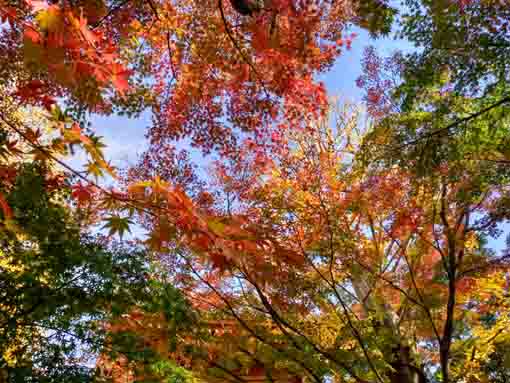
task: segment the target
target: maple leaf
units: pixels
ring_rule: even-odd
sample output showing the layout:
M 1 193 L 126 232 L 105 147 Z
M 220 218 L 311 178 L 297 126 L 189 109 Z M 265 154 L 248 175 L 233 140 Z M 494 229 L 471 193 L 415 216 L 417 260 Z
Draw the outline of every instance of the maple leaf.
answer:
M 50 145 L 47 146 L 48 151 L 52 153 L 63 155 L 65 155 L 68 153 L 67 148 L 64 141 L 60 138 L 56 138 L 51 141 Z M 71 146 L 71 153 L 73 152 Z
M 17 15 L 17 11 L 16 8 L 12 7 L 7 7 L 3 5 L 2 4 L 2 9 L 0 9 L 0 19 L 4 24 L 7 20 L 11 25 L 11 27 L 15 24 Z
M 14 140 L 10 141 L 7 140 L 3 141 L 0 137 L 0 157 L 4 159 L 5 160 L 7 160 L 10 156 L 19 157 L 23 154 L 23 151 L 17 146 L 18 142 Z
M 118 233 L 121 240 L 125 232 L 131 233 L 130 226 L 134 222 L 127 217 L 122 217 L 118 215 L 112 215 L 105 219 L 106 223 L 102 228 L 105 229 L 109 229 L 109 237 L 117 233 Z
M 66 129 L 64 133 L 64 136 L 70 140 L 71 142 L 76 141 L 80 142 L 86 145 L 92 145 L 92 141 L 86 136 L 82 134 L 82 131 L 78 123 L 74 122 L 73 123 L 70 129 Z
M 129 84 L 128 79 L 132 72 L 132 71 L 128 70 L 123 66 L 117 63 L 112 63 L 109 68 L 111 75 L 111 79 L 112 83 L 120 94 L 125 94 L 129 88 Z
M 217 219 L 208 219 L 207 222 L 208 228 L 216 235 L 220 236 L 224 234 L 225 233 L 226 225 L 219 220 Z
M 26 26 L 23 32 L 25 40 L 26 40 L 34 44 L 29 45 L 25 45 L 24 50 L 25 48 L 25 53 L 29 55 L 31 57 L 35 57 L 40 54 L 40 48 L 35 44 L 39 44 L 41 39 L 41 35 L 34 27 L 30 26 Z
M 87 163 L 87 172 L 97 178 L 103 176 L 106 171 L 112 178 L 118 178 L 114 167 L 107 162 L 104 158 L 103 150 L 106 146 L 102 141 L 102 136 L 89 135 L 91 136 L 80 138 L 87 153 L 91 156 L 92 160 Z
M 91 44 L 92 44 L 96 43 L 99 39 L 99 37 L 92 31 L 88 28 L 87 19 L 81 16 L 80 17 L 78 23 L 78 28 L 87 42 Z
M 158 219 L 157 223 L 150 233 L 149 238 L 146 242 L 149 247 L 154 250 L 158 251 L 162 251 L 164 245 L 168 243 L 171 239 L 173 239 L 177 231 L 175 226 L 169 221 L 167 217 L 163 216 Z
M 95 162 L 91 161 L 88 161 L 85 167 L 87 174 L 89 174 L 93 176 L 96 180 L 104 175 L 104 171 L 102 167 L 100 166 Z
M 79 206 L 84 204 L 88 202 L 92 199 L 93 191 L 93 186 L 91 185 L 84 185 L 80 182 L 77 184 L 73 185 L 72 190 L 71 196 L 78 201 Z
M 89 138 L 90 140 L 90 149 L 91 151 L 95 151 L 98 156 L 102 156 L 102 150 L 107 147 L 106 146 L 103 142 L 103 137 L 92 134 Z
M 141 181 L 136 183 L 128 185 L 128 193 L 132 194 L 135 198 L 140 198 L 145 196 L 146 191 L 152 184 L 152 182 L 148 181 Z
M 58 6 L 52 5 L 41 11 L 37 14 L 36 19 L 38 22 L 41 29 L 46 30 L 53 32 L 62 32 L 64 27 L 61 10 Z

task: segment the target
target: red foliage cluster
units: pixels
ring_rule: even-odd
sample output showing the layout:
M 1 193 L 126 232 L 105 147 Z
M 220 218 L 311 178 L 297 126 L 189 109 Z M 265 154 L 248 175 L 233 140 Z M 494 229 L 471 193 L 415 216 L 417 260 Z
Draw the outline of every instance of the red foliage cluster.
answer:
M 402 56 L 400 52 L 396 52 L 391 56 L 385 59 L 379 56 L 374 47 L 366 47 L 362 62 L 362 73 L 356 81 L 357 86 L 365 90 L 364 100 L 367 104 L 369 114 L 374 118 L 378 119 L 388 115 L 389 112 L 395 111 L 395 107 L 392 92 L 401 79 L 402 69 Z

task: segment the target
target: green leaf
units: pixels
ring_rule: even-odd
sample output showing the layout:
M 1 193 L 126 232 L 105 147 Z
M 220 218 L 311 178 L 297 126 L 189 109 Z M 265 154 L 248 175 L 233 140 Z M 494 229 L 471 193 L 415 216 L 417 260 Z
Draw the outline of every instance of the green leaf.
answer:
M 117 215 L 113 215 L 106 219 L 106 223 L 103 227 L 103 229 L 109 229 L 109 234 L 110 236 L 118 233 L 121 239 L 126 231 L 131 233 L 130 226 L 133 222 L 127 217 L 121 217 Z

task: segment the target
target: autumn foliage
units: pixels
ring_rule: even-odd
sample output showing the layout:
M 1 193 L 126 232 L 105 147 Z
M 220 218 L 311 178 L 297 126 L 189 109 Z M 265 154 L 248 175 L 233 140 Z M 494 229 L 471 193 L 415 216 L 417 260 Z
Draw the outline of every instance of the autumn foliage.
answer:
M 509 377 L 509 253 L 494 246 L 510 217 L 509 174 L 508 7 L 497 1 L 407 1 L 398 12 L 385 1 L 258 0 L 2 1 L 0 7 L 0 268 L 0 381 L 79 381 L 244 382 L 451 383 L 506 382 Z M 400 35 L 421 49 L 384 58 L 373 46 L 365 49 L 358 81 L 365 107 L 333 99 L 319 78 L 334 66 L 339 56 L 348 52 L 360 31 L 378 38 L 394 30 L 394 20 Z M 106 145 L 90 123 L 95 115 L 138 117 L 149 110 L 151 116 L 146 149 L 133 164 L 118 170 L 108 162 Z M 69 164 L 78 153 L 82 168 Z

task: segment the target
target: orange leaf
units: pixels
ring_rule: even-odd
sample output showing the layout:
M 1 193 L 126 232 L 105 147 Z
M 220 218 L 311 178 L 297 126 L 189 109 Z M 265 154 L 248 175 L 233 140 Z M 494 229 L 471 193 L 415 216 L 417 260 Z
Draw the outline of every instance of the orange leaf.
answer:
M 86 136 L 81 133 L 81 129 L 78 123 L 74 122 L 73 123 L 71 127 L 71 131 L 77 138 L 80 141 L 84 144 L 89 145 L 91 144 L 91 140 Z
M 38 31 L 31 27 L 26 27 L 24 31 L 24 37 L 32 42 L 36 44 L 40 43 L 40 34 Z
M 84 185 L 80 182 L 72 187 L 72 194 L 71 192 L 72 197 L 78 201 L 78 205 L 81 205 L 90 201 L 92 197 L 93 194 L 91 189 L 93 188 L 89 185 Z
M 128 186 L 128 193 L 133 195 L 136 198 L 141 198 L 145 196 L 146 189 L 152 184 L 149 182 L 137 182 L 139 183 L 132 184 Z
M 12 218 L 12 211 L 4 197 L 0 192 L 0 207 L 3 213 L 5 218 L 9 219 Z
M 125 67 L 114 62 L 111 66 L 111 79 L 112 83 L 117 90 L 120 94 L 124 94 L 129 88 L 128 79 L 132 71 L 126 69 Z

